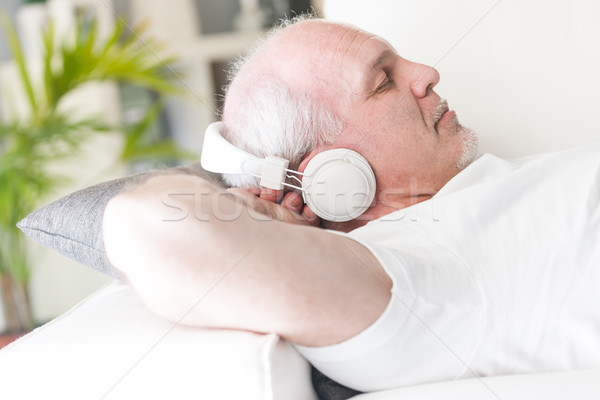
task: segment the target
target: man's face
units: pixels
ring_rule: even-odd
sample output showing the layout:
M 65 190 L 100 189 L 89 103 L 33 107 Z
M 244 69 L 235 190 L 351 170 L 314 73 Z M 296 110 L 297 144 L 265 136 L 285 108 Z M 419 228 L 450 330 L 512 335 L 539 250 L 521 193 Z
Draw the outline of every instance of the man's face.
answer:
M 237 76 L 237 97 L 243 97 L 243 84 L 251 85 L 256 76 L 272 74 L 301 92 L 308 93 L 331 105 L 343 122 L 343 131 L 333 143 L 317 148 L 307 156 L 300 166 L 305 167 L 310 158 L 322 151 L 334 148 L 347 148 L 357 151 L 367 159 L 374 170 L 377 182 L 376 198 L 380 203 L 388 202 L 387 211 L 373 210 L 372 217 L 424 200 L 432 196 L 474 158 L 477 149 L 475 135 L 469 130 L 462 127 L 434 89 L 439 80 L 439 74 L 434 68 L 411 62 L 399 56 L 388 42 L 376 36 L 348 26 L 314 20 L 292 25 L 276 35 Z M 230 96 L 230 109 L 235 110 L 235 105 Z
M 347 26 L 310 21 L 292 33 L 295 37 L 293 54 L 288 48 L 289 57 L 306 58 L 305 62 L 289 66 L 284 73 L 291 79 L 301 81 L 304 86 L 308 85 L 333 106 L 344 122 L 343 132 L 335 142 L 316 151 L 342 147 L 358 151 L 371 163 L 377 178 L 378 189 L 387 191 L 388 195 L 396 189 L 400 195 L 408 195 L 407 190 L 432 195 L 471 161 L 476 154 L 476 139 L 473 133 L 460 125 L 454 113 L 433 89 L 439 80 L 439 74 L 434 68 L 411 62 L 399 56 L 388 42 L 378 37 Z

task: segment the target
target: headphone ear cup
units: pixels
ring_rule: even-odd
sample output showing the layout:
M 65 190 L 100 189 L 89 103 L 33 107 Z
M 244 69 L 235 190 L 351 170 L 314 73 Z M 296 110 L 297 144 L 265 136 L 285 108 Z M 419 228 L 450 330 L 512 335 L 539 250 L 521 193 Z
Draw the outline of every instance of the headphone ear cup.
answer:
M 304 171 L 302 185 L 304 201 L 316 215 L 328 221 L 343 222 L 356 218 L 366 211 L 374 199 L 376 183 L 374 174 L 367 160 L 355 151 L 347 149 L 335 149 L 319 153 L 310 161 Z

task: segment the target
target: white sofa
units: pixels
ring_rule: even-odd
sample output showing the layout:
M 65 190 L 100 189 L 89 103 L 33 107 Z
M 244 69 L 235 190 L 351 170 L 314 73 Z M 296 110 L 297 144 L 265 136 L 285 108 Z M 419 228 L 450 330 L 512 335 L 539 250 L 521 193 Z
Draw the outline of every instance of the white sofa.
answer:
M 309 365 L 290 345 L 276 336 L 232 331 L 191 329 L 163 320 L 151 314 L 125 284 L 115 282 L 85 300 L 65 314 L 22 338 L 0 351 L 1 399 L 142 399 L 305 400 L 318 399 L 311 383 Z M 600 392 L 600 370 L 582 370 L 537 374 L 476 378 L 414 386 L 359 395 L 353 399 L 376 400 L 393 399 L 414 400 L 455 399 L 550 400 L 561 399 L 596 400 Z
M 509 158 L 556 150 L 600 140 L 597 118 L 600 62 L 600 29 L 595 22 L 600 12 L 600 4 L 591 0 L 552 1 L 480 0 L 326 0 L 324 7 L 326 15 L 335 20 L 349 22 L 386 37 L 406 58 L 436 66 L 442 78 L 437 90 L 458 113 L 462 122 L 478 131 L 481 137 L 481 150 Z M 241 332 L 190 329 L 164 321 L 149 313 L 126 285 L 116 282 L 86 300 L 69 312 L 0 351 L 0 397 L 8 399 L 62 398 L 67 399 L 191 398 L 224 399 L 315 399 L 316 395 L 311 385 L 309 366 L 290 345 L 275 336 Z M 408 387 L 376 393 L 357 395 L 356 399 L 554 399 L 597 399 L 600 394 L 600 373 L 599 369 L 467 379 Z

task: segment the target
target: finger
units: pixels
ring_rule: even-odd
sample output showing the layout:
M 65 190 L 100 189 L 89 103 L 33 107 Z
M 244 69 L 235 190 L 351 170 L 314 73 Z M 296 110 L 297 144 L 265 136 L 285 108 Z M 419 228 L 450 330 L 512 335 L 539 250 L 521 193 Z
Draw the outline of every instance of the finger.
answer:
M 276 203 L 280 201 L 283 195 L 283 191 L 279 191 L 274 189 L 266 188 L 266 187 L 261 190 L 260 194 L 260 198 L 267 201 Z
M 311 225 L 314 226 L 319 226 L 321 220 L 308 206 L 304 206 L 301 212 L 302 217 Z
M 261 192 L 261 189 L 258 187 L 248 187 L 246 188 L 241 188 L 248 191 L 254 195 L 257 196 L 259 196 Z
M 285 194 L 285 195 L 281 204 L 284 207 L 290 210 L 295 212 L 300 213 L 304 204 L 303 200 L 301 195 L 295 192 L 289 192 Z

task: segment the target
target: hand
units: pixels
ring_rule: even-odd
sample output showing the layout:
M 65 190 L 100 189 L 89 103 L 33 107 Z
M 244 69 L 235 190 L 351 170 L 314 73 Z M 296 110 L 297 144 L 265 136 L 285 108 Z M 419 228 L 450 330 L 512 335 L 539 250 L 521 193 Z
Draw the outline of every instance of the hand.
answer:
M 226 190 L 244 201 L 245 205 L 255 211 L 280 221 L 291 223 L 315 226 L 319 226 L 320 222 L 320 218 L 307 206 L 303 202 L 302 196 L 295 192 L 285 192 L 266 188 L 261 189 L 257 188 L 233 188 Z

